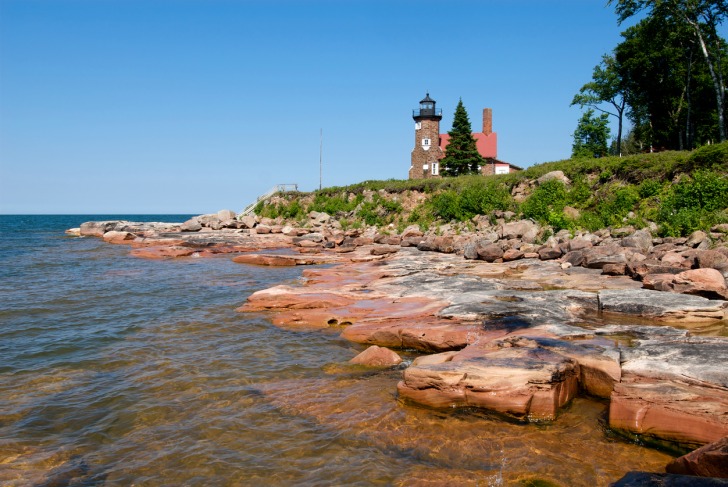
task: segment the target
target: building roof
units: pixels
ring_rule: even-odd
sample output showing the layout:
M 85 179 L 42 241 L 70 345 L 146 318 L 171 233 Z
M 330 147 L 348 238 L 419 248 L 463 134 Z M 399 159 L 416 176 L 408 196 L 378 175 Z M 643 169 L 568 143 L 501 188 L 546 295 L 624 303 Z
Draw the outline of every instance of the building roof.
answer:
M 485 158 L 497 158 L 497 134 L 493 132 L 487 135 L 481 132 L 472 134 L 476 141 L 476 146 L 481 156 Z M 448 133 L 438 135 L 440 138 L 439 145 L 440 149 L 444 152 L 450 141 L 450 137 Z

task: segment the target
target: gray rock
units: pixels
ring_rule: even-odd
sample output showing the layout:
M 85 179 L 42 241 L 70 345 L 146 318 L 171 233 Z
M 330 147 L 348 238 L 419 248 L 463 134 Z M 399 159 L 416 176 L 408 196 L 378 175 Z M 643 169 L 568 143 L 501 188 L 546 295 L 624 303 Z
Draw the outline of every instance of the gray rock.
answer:
M 708 235 L 704 232 L 699 230 L 694 232 L 690 235 L 685 243 L 686 246 L 695 248 L 707 241 L 709 245 Z
M 197 232 L 201 230 L 202 226 L 196 217 L 193 217 L 182 224 L 180 228 L 181 232 Z
M 645 253 L 649 252 L 652 247 L 652 236 L 649 230 L 645 229 L 635 231 L 632 235 L 623 238 L 621 244 L 623 247 L 634 248 L 638 249 L 640 252 Z
M 235 212 L 231 210 L 219 210 L 217 214 L 218 219 L 222 221 L 229 220 L 234 220 L 237 216 Z
M 603 290 L 598 292 L 600 310 L 606 312 L 612 312 L 653 318 L 669 322 L 710 322 L 725 319 L 728 302 L 719 300 L 711 300 L 698 296 L 668 293 L 643 289 L 633 289 L 629 290 Z

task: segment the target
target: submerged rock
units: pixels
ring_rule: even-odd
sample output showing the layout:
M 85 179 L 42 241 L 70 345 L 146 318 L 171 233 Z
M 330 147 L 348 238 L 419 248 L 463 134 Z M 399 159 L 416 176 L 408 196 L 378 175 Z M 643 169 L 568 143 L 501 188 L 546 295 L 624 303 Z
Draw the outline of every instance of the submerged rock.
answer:
M 395 352 L 386 348 L 372 345 L 349 361 L 354 364 L 369 366 L 385 367 L 397 365 L 402 362 L 402 358 Z

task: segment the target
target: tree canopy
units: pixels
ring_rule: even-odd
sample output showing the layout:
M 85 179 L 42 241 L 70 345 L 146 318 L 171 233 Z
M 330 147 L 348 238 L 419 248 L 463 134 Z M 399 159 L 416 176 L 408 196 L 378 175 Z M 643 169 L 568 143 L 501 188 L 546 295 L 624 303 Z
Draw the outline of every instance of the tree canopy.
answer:
M 485 161 L 479 153 L 476 146 L 476 142 L 472 134 L 471 126 L 467 112 L 462 102 L 461 98 L 455 110 L 452 129 L 448 133 L 450 137 L 450 141 L 446 148 L 445 156 L 441 162 L 441 169 L 444 176 L 456 176 L 471 173 L 478 173 L 480 166 L 484 165 Z
M 607 155 L 608 151 L 608 142 L 610 131 L 608 124 L 608 113 L 603 113 L 597 116 L 593 109 L 588 109 L 582 116 L 573 135 L 574 141 L 572 148 L 572 157 L 602 157 Z

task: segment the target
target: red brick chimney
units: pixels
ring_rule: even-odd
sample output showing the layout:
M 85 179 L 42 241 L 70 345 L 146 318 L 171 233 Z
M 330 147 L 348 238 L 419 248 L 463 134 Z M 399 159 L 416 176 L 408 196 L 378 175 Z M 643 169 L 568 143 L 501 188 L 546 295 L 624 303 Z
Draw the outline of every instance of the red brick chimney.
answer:
M 492 133 L 492 108 L 483 108 L 483 127 L 482 131 L 486 136 Z

